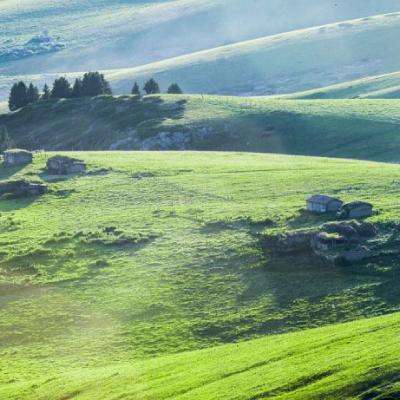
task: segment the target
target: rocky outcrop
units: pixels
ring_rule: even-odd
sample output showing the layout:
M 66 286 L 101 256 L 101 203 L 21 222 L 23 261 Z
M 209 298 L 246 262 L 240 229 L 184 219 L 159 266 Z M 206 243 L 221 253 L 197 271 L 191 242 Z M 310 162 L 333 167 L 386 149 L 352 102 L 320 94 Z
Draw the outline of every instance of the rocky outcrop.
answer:
M 309 230 L 299 230 L 267 237 L 262 242 L 262 247 L 267 252 L 281 256 L 286 254 L 301 253 L 306 253 L 323 261 L 330 264 L 356 263 L 371 257 L 375 254 L 368 246 L 368 241 L 373 238 L 378 234 L 377 227 L 370 223 L 354 221 L 331 222 L 323 225 L 317 229 Z
M 38 196 L 47 193 L 47 186 L 43 184 L 32 183 L 25 180 L 16 180 L 14 181 L 8 181 L 0 183 L 0 196 L 3 197 L 17 198 L 26 197 Z
M 8 150 L 4 152 L 3 157 L 4 161 L 4 165 L 7 167 L 12 167 L 17 166 L 26 165 L 31 163 L 33 159 L 33 154 L 30 152 L 25 150 L 19 149 L 11 149 L 13 150 Z
M 73 158 L 66 156 L 62 156 L 59 155 L 49 158 L 46 163 L 47 169 L 50 174 L 57 175 L 65 175 L 77 173 L 81 173 L 86 171 L 86 164 L 81 160 Z

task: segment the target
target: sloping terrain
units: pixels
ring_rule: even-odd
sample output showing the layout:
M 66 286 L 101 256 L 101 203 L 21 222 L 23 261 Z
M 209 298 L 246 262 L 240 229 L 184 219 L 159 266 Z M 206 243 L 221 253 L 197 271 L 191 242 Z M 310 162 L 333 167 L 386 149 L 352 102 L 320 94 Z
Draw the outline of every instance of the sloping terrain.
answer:
M 354 158 L 396 162 L 400 162 L 400 104 L 398 100 L 325 100 L 317 101 L 202 96 L 177 96 L 166 95 L 158 97 L 148 97 L 140 102 L 131 97 L 104 97 L 41 102 L 14 113 L 0 115 L 0 125 L 6 126 L 15 146 L 33 149 L 81 150 L 135 149 L 156 150 L 209 150 L 266 152 Z
M 369 1 L 355 0 L 299 0 L 294 4 L 289 0 L 250 1 L 240 0 L 128 0 L 97 1 L 91 0 L 53 0 L 2 0 L 0 11 L 0 73 L 6 74 L 25 73 L 65 72 L 86 69 L 112 68 L 134 66 L 243 40 L 339 21 L 378 14 L 400 11 L 398 2 L 394 0 Z M 24 58 L 24 52 L 18 50 L 45 30 L 58 41 L 66 45 L 62 51 L 43 53 L 38 49 L 36 57 Z
M 211 93 L 239 95 L 259 95 L 292 93 L 352 80 L 359 78 L 398 71 L 400 63 L 400 46 L 397 39 L 400 33 L 400 13 L 394 13 L 294 31 L 237 43 L 185 55 L 133 68 L 113 69 L 103 71 L 110 81 L 115 93 L 129 93 L 134 81 L 138 80 L 141 85 L 150 77 L 156 77 L 164 91 L 171 82 L 177 81 L 186 93 Z M 40 84 L 46 81 L 50 84 L 57 74 L 45 74 L 41 74 L 23 76 L 13 75 L 0 77 L 0 94 L 4 98 L 15 80 L 22 79 Z M 82 73 L 70 73 L 66 75 L 72 78 Z M 387 43 L 392 43 L 388 48 Z
M 9 399 L 61 399 L 72 398 L 92 400 L 93 398 L 112 399 L 118 398 L 130 400 L 146 398 L 155 400 L 172 399 L 239 399 L 244 400 L 269 398 L 301 400 L 314 399 L 397 399 L 400 392 L 399 378 L 400 362 L 397 355 L 399 350 L 400 314 L 393 315 L 291 334 L 269 337 L 258 340 L 156 359 L 150 361 L 111 365 L 105 368 L 75 370 L 56 376 L 52 375 L 15 386 L 7 385 L 0 389 L 0 395 Z
M 360 393 L 376 385 L 388 393 L 397 374 L 398 316 L 354 325 L 267 339 L 257 342 L 147 362 L 140 360 L 290 331 L 294 331 L 393 312 L 400 307 L 397 254 L 399 213 L 398 200 L 400 165 L 345 160 L 254 154 L 184 152 L 94 152 L 71 154 L 88 162 L 88 172 L 82 175 L 52 176 L 45 171 L 45 162 L 53 154 L 37 153 L 33 164 L 21 169 L 0 168 L 2 180 L 23 178 L 48 185 L 49 192 L 38 198 L 0 199 L 1 253 L 0 286 L 0 398 L 16 399 L 94 398 L 96 390 L 100 398 L 197 398 L 262 398 L 261 393 L 282 397 L 293 391 L 299 399 L 304 390 L 335 394 Z M 286 255 L 277 259 L 265 254 L 260 245 L 263 236 L 278 232 L 318 226 L 328 220 L 304 213 L 306 196 L 316 192 L 332 194 L 348 201 L 361 199 L 374 203 L 375 214 L 370 220 L 381 232 L 376 240 L 386 247 L 383 257 L 351 266 L 326 265 L 304 254 Z M 311 345 L 315 353 L 307 354 Z
M 400 98 L 400 72 L 394 72 L 394 73 L 370 77 L 316 89 L 306 91 L 283 96 L 281 98 L 306 99 L 348 99 L 371 98 L 394 99 Z

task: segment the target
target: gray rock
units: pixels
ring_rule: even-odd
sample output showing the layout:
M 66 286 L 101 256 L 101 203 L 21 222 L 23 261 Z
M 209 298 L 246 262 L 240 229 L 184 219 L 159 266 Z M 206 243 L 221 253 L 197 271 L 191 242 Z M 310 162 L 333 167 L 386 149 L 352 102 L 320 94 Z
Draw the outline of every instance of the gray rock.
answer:
M 188 134 L 181 132 L 160 132 L 155 136 L 147 139 L 143 141 L 141 146 L 141 150 L 147 151 L 156 150 L 185 150 L 190 142 L 192 137 Z

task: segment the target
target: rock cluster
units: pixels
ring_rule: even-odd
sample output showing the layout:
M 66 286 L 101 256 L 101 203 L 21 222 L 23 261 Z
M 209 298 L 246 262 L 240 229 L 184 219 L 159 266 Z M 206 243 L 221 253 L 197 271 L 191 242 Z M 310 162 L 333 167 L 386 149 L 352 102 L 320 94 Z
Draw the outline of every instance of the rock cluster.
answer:
M 38 196 L 47 193 L 47 186 L 43 184 L 32 183 L 25 180 L 15 180 L 13 181 L 8 181 L 0 183 L 0 196 L 5 196 L 15 198 Z
M 49 173 L 55 175 L 65 175 L 77 173 L 81 173 L 86 171 L 86 164 L 81 160 L 66 156 L 57 155 L 48 159 L 46 165 Z
M 295 253 L 306 252 L 330 264 L 351 263 L 358 262 L 373 256 L 374 252 L 368 248 L 368 240 L 375 237 L 378 232 L 376 227 L 371 223 L 355 221 L 342 221 L 329 223 L 323 225 L 317 229 L 295 231 L 266 238 L 262 244 L 265 251 L 281 254 L 291 254 Z
M 33 159 L 33 154 L 30 152 L 25 150 L 19 149 L 12 149 L 10 150 L 6 150 L 3 155 L 4 163 L 5 167 L 12 167 L 17 166 L 26 165 L 31 163 Z

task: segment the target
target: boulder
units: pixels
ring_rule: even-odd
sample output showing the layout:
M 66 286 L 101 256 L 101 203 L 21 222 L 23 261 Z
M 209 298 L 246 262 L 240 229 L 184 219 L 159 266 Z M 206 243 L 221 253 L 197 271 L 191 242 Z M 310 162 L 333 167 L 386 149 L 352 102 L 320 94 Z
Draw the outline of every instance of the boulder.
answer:
M 19 149 L 13 149 L 11 150 L 6 150 L 3 155 L 4 161 L 4 165 L 7 167 L 12 167 L 17 166 L 26 165 L 31 163 L 33 159 L 33 154 L 30 152 L 25 150 Z
M 43 194 L 47 192 L 47 186 L 43 184 L 32 183 L 25 180 L 16 180 L 14 181 L 8 181 L 0 183 L 0 196 L 21 197 L 25 197 L 38 196 Z
M 72 157 L 56 155 L 48 159 L 46 164 L 48 172 L 54 175 L 65 175 L 77 173 L 81 173 L 86 171 L 86 164 L 81 160 Z

